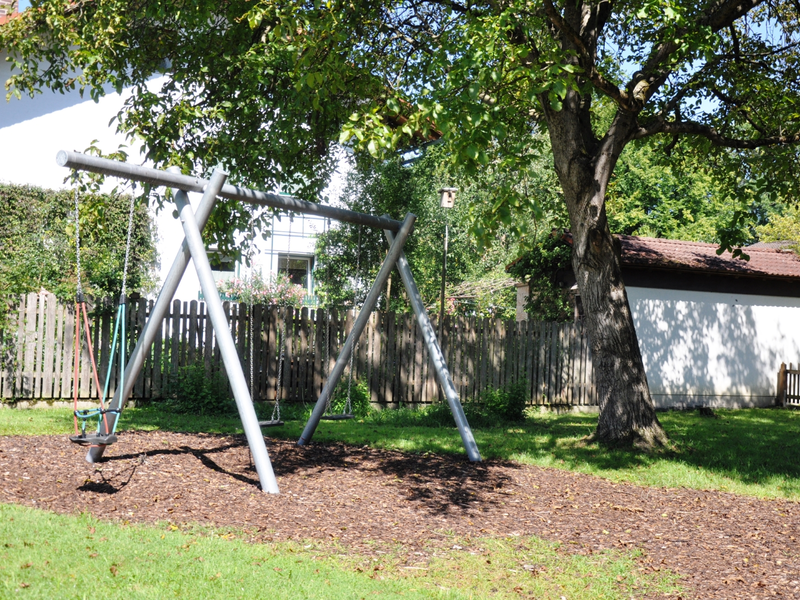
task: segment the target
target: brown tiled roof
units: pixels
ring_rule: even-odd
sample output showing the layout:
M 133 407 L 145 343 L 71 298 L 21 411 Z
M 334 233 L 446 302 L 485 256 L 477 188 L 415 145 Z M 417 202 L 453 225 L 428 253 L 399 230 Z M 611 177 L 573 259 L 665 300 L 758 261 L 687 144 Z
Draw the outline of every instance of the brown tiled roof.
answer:
M 743 250 L 751 258 L 747 261 L 732 257 L 730 251 L 717 256 L 718 245 L 714 244 L 619 235 L 622 250 L 621 259 L 623 267 L 635 267 L 677 270 L 763 277 L 800 278 L 800 258 L 791 251 L 771 248 L 744 248 Z

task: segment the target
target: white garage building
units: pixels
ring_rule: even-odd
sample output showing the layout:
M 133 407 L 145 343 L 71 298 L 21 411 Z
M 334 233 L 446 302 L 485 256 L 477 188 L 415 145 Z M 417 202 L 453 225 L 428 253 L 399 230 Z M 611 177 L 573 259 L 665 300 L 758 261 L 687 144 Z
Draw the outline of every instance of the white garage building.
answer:
M 732 259 L 730 252 L 718 257 L 716 245 L 672 240 L 621 236 L 623 274 L 652 395 L 658 407 L 682 407 L 696 405 L 715 407 L 771 406 L 775 403 L 777 375 L 781 362 L 800 362 L 800 259 L 790 250 L 752 246 L 745 249 L 751 260 Z

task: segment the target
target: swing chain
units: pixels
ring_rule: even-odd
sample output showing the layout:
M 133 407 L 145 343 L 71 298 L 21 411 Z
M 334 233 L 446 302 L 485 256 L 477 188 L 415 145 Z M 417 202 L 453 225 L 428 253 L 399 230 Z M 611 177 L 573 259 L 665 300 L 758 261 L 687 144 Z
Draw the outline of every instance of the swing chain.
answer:
M 280 420 L 280 399 L 282 383 L 282 378 L 285 355 L 285 350 L 287 331 L 287 309 L 284 307 L 283 324 L 283 329 L 280 341 L 280 350 L 278 371 L 275 403 L 273 409 L 272 420 Z
M 346 403 L 343 414 L 352 414 L 351 392 L 353 376 L 353 367 L 354 355 L 358 348 L 358 341 L 351 346 L 349 361 L 349 368 L 348 385 Z M 360 266 L 361 244 L 361 226 L 358 229 L 358 237 L 356 275 L 356 280 L 354 294 L 354 305 L 353 303 L 354 321 L 356 317 L 356 311 L 358 303 L 358 299 L 360 282 Z
M 121 293 L 121 297 L 125 298 L 126 294 L 127 276 L 131 250 L 133 224 L 135 209 L 136 196 L 135 195 L 135 184 L 131 183 L 131 199 L 129 211 L 127 237 L 123 273 Z
M 322 374 L 325 381 L 327 384 L 327 375 L 329 348 L 330 311 L 329 308 L 326 312 L 326 319 L 325 328 L 323 331 L 324 335 L 323 344 L 323 351 L 324 361 L 322 367 Z M 326 403 L 325 412 L 329 414 L 331 406 L 331 398 L 332 394 L 329 394 Z
M 81 276 L 80 246 L 79 217 L 79 200 L 77 186 L 74 191 L 75 209 L 75 228 L 76 250 L 76 263 L 77 285 L 77 302 L 83 302 L 83 294 Z

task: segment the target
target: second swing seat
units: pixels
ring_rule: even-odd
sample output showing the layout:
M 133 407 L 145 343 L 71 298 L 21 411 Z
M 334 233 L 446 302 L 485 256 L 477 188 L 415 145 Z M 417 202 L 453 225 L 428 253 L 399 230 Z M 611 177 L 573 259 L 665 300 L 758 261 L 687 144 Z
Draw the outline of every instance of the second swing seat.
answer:
M 345 413 L 341 413 L 339 414 L 328 414 L 321 417 L 322 420 L 330 420 L 334 421 L 339 420 L 346 420 L 355 418 L 355 414 Z

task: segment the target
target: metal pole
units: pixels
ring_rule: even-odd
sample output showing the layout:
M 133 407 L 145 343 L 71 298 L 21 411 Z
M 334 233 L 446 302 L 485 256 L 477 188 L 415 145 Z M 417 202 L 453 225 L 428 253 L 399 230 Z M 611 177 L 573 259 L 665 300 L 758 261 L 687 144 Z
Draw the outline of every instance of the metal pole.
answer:
M 439 339 L 442 340 L 443 338 L 444 316 L 445 312 L 445 294 L 447 258 L 449 235 L 449 231 L 446 214 L 445 212 L 445 233 L 443 257 L 440 299 L 439 328 Z
M 332 394 L 348 362 L 353 345 L 357 342 L 369 319 L 371 313 L 379 298 L 382 289 L 402 251 L 407 238 L 411 233 L 416 216 L 408 212 L 396 237 L 390 244 L 390 249 L 357 317 L 352 329 L 345 342 L 308 421 L 297 443 L 302 446 L 310 442 L 322 416 L 325 412 L 328 400 Z
M 109 408 L 120 411 L 128 401 L 145 359 L 156 337 L 164 317 L 169 311 L 170 305 L 191 257 L 186 240 L 185 239 L 177 253 L 148 319 L 141 333 L 124 371 L 124 386 L 116 389 Z M 216 202 L 217 193 L 223 184 L 226 176 L 224 172 L 215 172 L 206 188 L 195 215 L 200 230 L 205 226 Z M 90 447 L 86 457 L 87 462 L 94 463 L 100 460 L 105 450 L 105 446 Z M 106 417 L 109 430 L 113 431 L 118 414 L 108 413 Z M 101 433 L 108 433 L 105 429 L 105 425 L 101 425 Z
M 150 168 L 63 150 L 57 153 L 57 163 L 62 166 L 148 183 L 158 186 L 166 186 L 190 192 L 202 192 L 209 181 L 200 178 L 162 171 Z M 379 217 L 301 200 L 293 197 L 257 191 L 226 184 L 222 188 L 218 195 L 222 197 L 275 208 L 303 213 L 312 213 L 342 221 L 383 229 L 388 229 L 394 232 L 398 231 L 402 223 L 386 216 Z
M 443 254 L 441 283 L 440 302 L 440 309 L 438 321 L 438 338 L 443 344 L 444 336 L 445 306 L 446 269 L 447 267 L 447 258 L 449 235 L 449 229 L 447 219 L 447 210 L 445 210 L 445 234 Z M 440 387 L 437 400 L 440 404 L 442 400 L 443 389 Z
M 179 211 L 186 238 L 198 276 L 208 311 L 227 373 L 234 397 L 263 491 L 275 494 L 279 493 L 278 487 L 262 434 L 236 349 L 223 308 L 198 226 L 185 192 L 181 190 L 175 194 L 175 202 Z
M 401 252 L 397 260 L 397 267 L 405 286 L 430 356 L 433 363 L 437 378 L 446 398 L 458 429 L 464 446 L 470 461 L 475 462 L 481 462 L 481 456 L 460 402 L 433 328 L 404 254 Z M 394 239 L 392 232 L 385 230 L 385 236 L 391 244 Z

